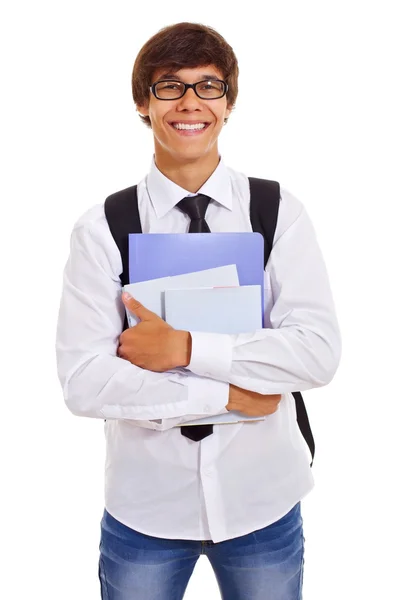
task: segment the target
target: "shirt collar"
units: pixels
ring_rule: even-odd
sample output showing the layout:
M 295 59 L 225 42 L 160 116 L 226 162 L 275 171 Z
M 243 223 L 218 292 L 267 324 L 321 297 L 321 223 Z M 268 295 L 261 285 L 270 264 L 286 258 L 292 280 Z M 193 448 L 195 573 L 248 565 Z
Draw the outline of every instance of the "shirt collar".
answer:
M 197 194 L 189 192 L 166 177 L 157 167 L 153 156 L 149 173 L 147 177 L 147 188 L 151 202 L 158 218 L 162 218 L 181 200 L 186 196 L 193 196 Z M 226 208 L 232 211 L 232 186 L 230 176 L 227 168 L 220 157 L 219 164 L 209 178 L 197 192 L 206 195 Z

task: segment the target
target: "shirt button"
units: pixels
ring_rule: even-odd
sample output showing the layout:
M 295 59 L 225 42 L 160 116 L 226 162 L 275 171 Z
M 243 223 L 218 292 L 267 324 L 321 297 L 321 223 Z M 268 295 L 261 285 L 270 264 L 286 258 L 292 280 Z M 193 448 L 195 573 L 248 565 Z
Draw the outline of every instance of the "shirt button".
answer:
M 209 372 L 205 372 L 205 376 L 207 377 L 211 377 L 211 374 Z
M 210 405 L 206 405 L 205 404 L 204 409 L 206 412 L 211 412 L 211 408 Z

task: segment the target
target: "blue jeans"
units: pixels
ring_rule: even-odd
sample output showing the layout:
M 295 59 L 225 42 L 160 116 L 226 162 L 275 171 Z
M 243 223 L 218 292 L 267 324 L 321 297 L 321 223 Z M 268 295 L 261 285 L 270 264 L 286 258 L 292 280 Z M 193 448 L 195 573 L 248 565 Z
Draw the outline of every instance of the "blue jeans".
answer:
M 115 520 L 105 509 L 101 523 L 99 574 L 102 600 L 182 600 L 189 580 L 199 556 L 203 554 L 207 556 L 215 574 L 223 600 L 301 600 L 304 558 L 303 522 L 299 502 L 289 513 L 275 523 L 249 534 L 221 542 L 156 538 L 140 533 Z

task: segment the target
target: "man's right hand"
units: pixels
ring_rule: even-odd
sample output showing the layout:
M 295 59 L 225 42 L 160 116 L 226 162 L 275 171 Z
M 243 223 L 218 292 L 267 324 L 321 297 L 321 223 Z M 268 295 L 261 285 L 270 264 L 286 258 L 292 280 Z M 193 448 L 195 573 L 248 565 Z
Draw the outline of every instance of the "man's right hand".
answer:
M 228 404 L 226 405 L 226 409 L 238 411 L 248 416 L 252 416 L 256 417 L 268 415 L 274 413 L 277 409 L 282 396 L 280 394 L 270 395 L 264 395 L 251 391 L 240 388 L 230 383 Z

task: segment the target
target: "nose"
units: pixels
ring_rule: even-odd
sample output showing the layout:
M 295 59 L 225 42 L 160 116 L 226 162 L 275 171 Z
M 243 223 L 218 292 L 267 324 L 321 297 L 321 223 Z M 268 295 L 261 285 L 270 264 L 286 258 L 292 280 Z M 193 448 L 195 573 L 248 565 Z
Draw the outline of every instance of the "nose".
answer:
M 201 99 L 197 96 L 192 88 L 189 88 L 184 95 L 178 101 L 177 110 L 194 110 L 198 109 L 201 110 L 202 106 L 201 103 Z

